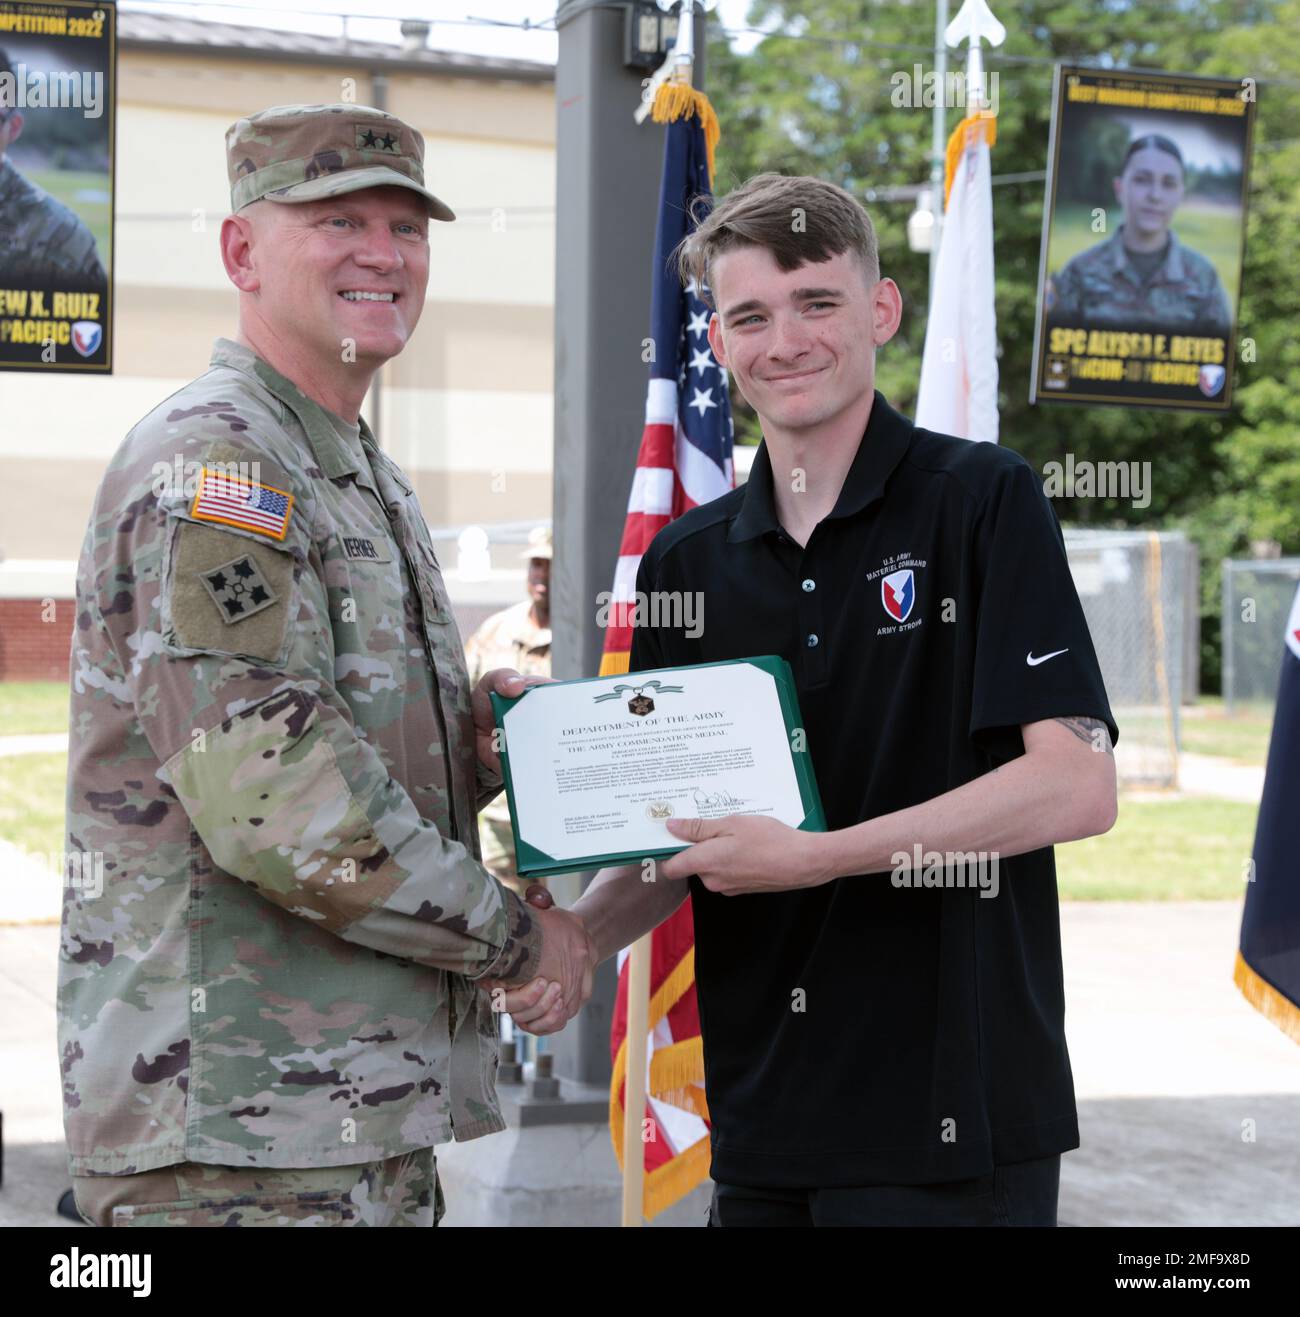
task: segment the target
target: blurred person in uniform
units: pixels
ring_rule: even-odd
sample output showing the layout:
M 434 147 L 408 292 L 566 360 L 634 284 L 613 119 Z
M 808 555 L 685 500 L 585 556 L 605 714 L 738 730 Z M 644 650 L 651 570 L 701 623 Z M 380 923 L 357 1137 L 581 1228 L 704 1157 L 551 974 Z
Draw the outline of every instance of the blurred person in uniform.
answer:
M 429 221 L 456 217 L 424 184 L 422 136 L 401 120 L 368 106 L 280 106 L 237 121 L 226 136 L 232 212 L 220 227 L 223 264 L 240 297 L 238 337 L 218 340 L 208 372 L 172 395 L 132 429 L 107 465 L 80 554 L 73 647 L 68 790 L 69 880 L 65 883 L 58 1002 L 65 1127 L 78 1211 L 95 1225 L 435 1225 L 444 1210 L 433 1147 L 504 1129 L 494 1087 L 498 1031 L 488 987 L 554 973 L 574 1008 L 590 993 L 591 942 L 578 918 L 530 908 L 481 866 L 475 813 L 501 789 L 487 689 L 517 696 L 528 684 L 514 671 L 486 672 L 472 692 L 442 573 L 410 480 L 379 448 L 359 409 L 377 368 L 404 349 L 423 309 L 429 269 Z M 73 859 L 101 856 L 103 881 L 87 882 Z
M 1178 145 L 1164 135 L 1150 134 L 1133 139 L 1127 150 L 1119 173 L 1113 181 L 1116 199 L 1123 210 L 1123 221 L 1113 236 L 1073 257 L 1060 272 L 1047 281 L 1045 308 L 1055 322 L 1081 321 L 1091 326 L 1121 329 L 1176 329 L 1228 336 L 1233 318 L 1226 293 L 1210 260 L 1178 240 L 1170 225 L 1185 195 L 1185 167 Z
M 107 279 L 91 230 L 72 210 L 23 176 L 7 157 L 8 149 L 21 136 L 25 121 L 24 113 L 0 100 L 0 280 L 8 287 L 106 285 Z M 7 53 L 0 48 L 0 85 L 13 85 L 13 66 Z
M 527 548 L 521 556 L 528 566 L 527 598 L 487 618 L 472 635 L 465 648 L 470 684 L 475 684 L 488 672 L 505 666 L 525 676 L 551 676 L 551 636 L 549 606 L 549 583 L 553 549 L 552 531 L 547 527 L 536 527 L 530 534 Z M 503 793 L 481 811 L 479 818 L 480 837 L 484 865 L 498 878 L 522 896 L 528 887 L 518 876 L 507 796 Z M 532 880 L 545 888 L 545 878 Z

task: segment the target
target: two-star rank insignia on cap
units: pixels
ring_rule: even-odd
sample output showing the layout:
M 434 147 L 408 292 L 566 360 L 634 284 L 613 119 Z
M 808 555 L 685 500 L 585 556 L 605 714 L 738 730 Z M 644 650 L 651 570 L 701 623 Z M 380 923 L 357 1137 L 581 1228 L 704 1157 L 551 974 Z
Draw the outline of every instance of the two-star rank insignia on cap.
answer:
M 219 611 L 225 623 L 232 624 L 255 614 L 275 603 L 277 598 L 251 556 L 244 555 L 210 571 L 199 573 L 200 579 Z
M 356 135 L 356 145 L 358 149 L 381 151 L 397 155 L 401 155 L 400 136 L 396 131 L 388 132 L 377 132 L 370 126 L 357 126 Z
M 231 475 L 219 470 L 204 467 L 198 491 L 191 508 L 191 515 L 197 519 L 234 526 L 284 541 L 292 512 L 294 497 L 291 493 Z

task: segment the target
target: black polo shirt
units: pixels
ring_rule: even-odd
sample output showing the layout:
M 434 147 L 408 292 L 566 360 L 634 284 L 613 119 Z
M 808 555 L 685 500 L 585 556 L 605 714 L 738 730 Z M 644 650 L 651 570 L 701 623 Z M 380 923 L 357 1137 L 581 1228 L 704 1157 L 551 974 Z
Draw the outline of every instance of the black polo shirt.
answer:
M 877 391 L 863 438 L 834 508 L 801 549 L 777 522 L 767 447 L 760 446 L 747 485 L 686 513 L 658 533 L 640 565 L 637 590 L 701 592 L 703 633 L 642 625 L 633 633 L 632 671 L 776 653 L 792 665 L 804 724 L 829 827 L 837 830 L 932 799 L 1024 753 L 1019 725 L 1060 716 L 1090 716 L 1115 726 L 1053 509 L 1030 465 L 1010 449 L 925 432 L 894 411 Z M 775 894 L 720 896 L 690 878 L 714 1179 L 741 1185 L 800 1187 L 939 1182 L 988 1174 L 994 1166 L 1052 1155 L 1078 1146 L 1077 1116 L 1064 1030 L 1064 999 L 1054 858 L 1051 847 L 998 861 L 998 895 L 985 897 L 978 887 L 896 886 L 888 871 Z

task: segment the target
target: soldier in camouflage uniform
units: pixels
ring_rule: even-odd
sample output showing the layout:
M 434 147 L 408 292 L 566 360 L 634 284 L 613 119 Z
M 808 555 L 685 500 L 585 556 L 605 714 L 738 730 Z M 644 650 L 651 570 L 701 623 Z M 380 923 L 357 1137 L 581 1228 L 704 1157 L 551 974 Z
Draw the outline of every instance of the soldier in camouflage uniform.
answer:
M 1113 186 L 1126 218 L 1113 236 L 1072 258 L 1059 273 L 1047 280 L 1046 309 L 1054 323 L 1126 330 L 1150 329 L 1227 336 L 1231 330 L 1233 313 L 1213 263 L 1178 240 L 1169 226 L 1184 194 L 1183 160 L 1176 144 L 1162 135 L 1149 135 L 1132 141 Z
M 528 565 L 528 598 L 487 618 L 465 644 L 470 683 L 475 685 L 488 671 L 506 666 L 526 676 L 551 676 L 551 636 L 549 606 L 549 584 L 553 547 L 551 529 L 539 526 L 530 534 L 528 547 L 521 556 Z M 479 821 L 483 864 L 505 884 L 523 896 L 528 888 L 517 874 L 512 825 L 507 798 L 503 794 L 483 808 Z M 534 885 L 546 888 L 546 879 L 537 879 Z
M 423 139 L 402 121 L 364 106 L 280 107 L 237 122 L 226 136 L 234 214 L 222 224 L 222 259 L 240 294 L 240 341 L 218 340 L 210 369 L 135 425 L 111 461 L 96 498 L 78 569 L 67 808 L 70 856 L 60 954 L 59 1021 L 66 1132 L 78 1209 L 97 1224 L 434 1224 L 442 1211 L 433 1145 L 503 1129 L 494 1089 L 498 1033 L 488 987 L 554 981 L 547 991 L 576 1003 L 590 993 L 591 943 L 579 920 L 527 906 L 480 865 L 475 812 L 501 789 L 487 688 L 517 696 L 524 679 L 498 669 L 472 692 L 442 575 L 411 483 L 378 446 L 358 410 L 376 368 L 403 347 L 422 309 L 428 272 L 428 218 L 455 218 L 423 185 Z M 103 883 L 88 880 L 84 855 L 103 856 Z
M 0 104 L 0 282 L 10 287 L 64 287 L 72 289 L 107 284 L 106 274 L 97 253 L 95 239 L 83 221 L 65 205 L 25 178 L 6 157 L 7 150 L 20 135 L 26 118 L 20 110 Z M 13 75 L 9 56 L 0 48 L 0 73 Z

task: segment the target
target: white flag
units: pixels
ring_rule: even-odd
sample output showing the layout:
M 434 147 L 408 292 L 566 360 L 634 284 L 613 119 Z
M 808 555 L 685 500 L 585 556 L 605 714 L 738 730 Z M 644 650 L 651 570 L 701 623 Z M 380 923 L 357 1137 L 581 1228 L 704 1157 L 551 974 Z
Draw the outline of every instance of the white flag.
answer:
M 994 296 L 993 235 L 990 148 L 978 127 L 971 134 L 973 141 L 958 157 L 945 214 L 924 347 L 915 424 L 927 429 L 974 440 L 998 441 L 996 330 Z M 964 135 L 967 126 L 964 122 L 955 132 Z

